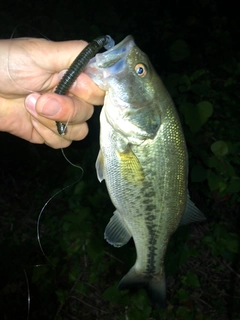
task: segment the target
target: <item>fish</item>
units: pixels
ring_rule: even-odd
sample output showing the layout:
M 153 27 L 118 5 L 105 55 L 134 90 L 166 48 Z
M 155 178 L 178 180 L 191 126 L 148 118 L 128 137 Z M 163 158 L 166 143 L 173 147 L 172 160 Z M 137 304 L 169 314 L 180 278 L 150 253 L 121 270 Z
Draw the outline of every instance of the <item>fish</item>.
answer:
M 122 279 L 118 286 L 118 290 L 145 289 L 153 304 L 162 308 L 166 307 L 166 286 L 164 266 L 164 259 L 169 239 L 179 225 L 205 220 L 205 217 L 190 199 L 188 191 L 188 155 L 184 135 L 177 111 L 167 90 L 151 63 L 147 55 L 138 48 L 130 34 L 122 41 L 107 51 L 96 55 L 88 64 L 84 71 L 100 88 L 106 91 L 104 103 L 100 116 L 100 149 L 96 163 L 97 178 L 100 182 L 105 181 L 110 198 L 116 209 L 105 229 L 104 236 L 108 243 L 116 247 L 122 247 L 133 237 L 137 255 L 135 264 Z

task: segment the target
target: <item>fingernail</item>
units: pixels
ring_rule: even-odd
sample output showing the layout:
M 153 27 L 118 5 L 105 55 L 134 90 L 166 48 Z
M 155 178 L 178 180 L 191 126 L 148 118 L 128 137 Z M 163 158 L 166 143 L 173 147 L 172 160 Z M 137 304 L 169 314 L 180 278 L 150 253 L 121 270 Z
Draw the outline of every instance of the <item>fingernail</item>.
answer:
M 67 69 L 64 70 L 61 70 L 63 71 L 59 72 L 58 76 L 59 82 L 61 80 L 64 75 L 67 71 Z
M 60 104 L 57 100 L 53 99 L 49 99 L 42 107 L 42 110 L 40 112 L 41 115 L 46 116 L 53 116 L 57 114 L 61 109 L 61 105 Z
M 40 95 L 38 94 L 32 94 L 30 95 L 26 98 L 25 103 L 26 109 L 27 109 L 29 113 L 34 114 L 32 115 L 36 114 L 35 106 L 36 106 L 37 99 L 38 99 Z

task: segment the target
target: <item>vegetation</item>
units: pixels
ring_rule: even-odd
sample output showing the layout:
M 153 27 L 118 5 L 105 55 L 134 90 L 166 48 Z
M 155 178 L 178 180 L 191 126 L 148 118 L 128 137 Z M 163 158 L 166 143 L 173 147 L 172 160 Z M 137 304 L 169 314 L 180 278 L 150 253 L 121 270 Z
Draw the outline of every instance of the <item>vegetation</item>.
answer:
M 103 239 L 104 229 L 114 209 L 110 201 L 104 185 L 98 183 L 94 166 L 98 151 L 99 107 L 89 122 L 90 134 L 83 142 L 75 143 L 65 151 L 67 157 L 84 169 L 83 176 L 81 169 L 70 166 L 60 152 L 44 146 L 35 146 L 5 134 L 1 133 L 0 236 L 1 275 L 0 288 L 0 307 L 2 319 L 46 319 L 56 320 L 85 319 L 150 320 L 167 319 L 188 320 L 239 319 L 240 309 L 240 252 L 239 219 L 240 185 L 239 165 L 240 139 L 239 120 L 240 78 L 239 28 L 237 14 L 227 3 L 207 0 L 181 2 L 172 0 L 163 5 L 156 1 L 143 1 L 141 5 L 133 8 L 125 1 L 112 5 L 108 0 L 80 2 L 57 1 L 40 2 L 36 5 L 29 1 L 19 1 L 10 13 L 7 5 L 1 4 L 0 19 L 2 37 L 10 37 L 15 26 L 23 23 L 31 26 L 18 27 L 13 36 L 36 36 L 37 29 L 49 38 L 55 40 L 83 38 L 89 41 L 102 34 L 109 34 L 118 42 L 131 33 L 140 47 L 146 52 L 168 88 L 180 114 L 189 150 L 189 187 L 192 199 L 206 215 L 208 222 L 179 228 L 170 241 L 165 261 L 168 296 L 168 306 L 166 310 L 157 310 L 152 308 L 144 291 L 131 292 L 118 292 L 117 283 L 133 264 L 135 260 L 135 250 L 133 242 L 120 249 L 111 247 Z M 48 199 L 63 187 L 67 187 L 52 199 L 44 209 L 39 223 L 40 243 L 37 237 L 37 221 L 41 210 Z

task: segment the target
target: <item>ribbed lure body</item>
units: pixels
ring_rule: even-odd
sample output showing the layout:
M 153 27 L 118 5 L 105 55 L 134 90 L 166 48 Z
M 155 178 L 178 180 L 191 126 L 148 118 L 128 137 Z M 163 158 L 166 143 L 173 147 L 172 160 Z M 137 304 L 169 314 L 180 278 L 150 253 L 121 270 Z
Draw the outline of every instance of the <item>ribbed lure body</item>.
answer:
M 65 95 L 72 85 L 76 79 L 78 77 L 89 61 L 89 60 L 95 56 L 98 51 L 104 47 L 105 49 L 109 49 L 114 46 L 114 42 L 112 38 L 108 35 L 102 36 L 97 38 L 87 45 L 79 54 L 75 59 L 59 83 L 56 89 L 55 88 L 55 93 L 62 95 Z M 56 122 L 58 133 L 63 136 L 66 132 L 66 125 L 61 122 Z

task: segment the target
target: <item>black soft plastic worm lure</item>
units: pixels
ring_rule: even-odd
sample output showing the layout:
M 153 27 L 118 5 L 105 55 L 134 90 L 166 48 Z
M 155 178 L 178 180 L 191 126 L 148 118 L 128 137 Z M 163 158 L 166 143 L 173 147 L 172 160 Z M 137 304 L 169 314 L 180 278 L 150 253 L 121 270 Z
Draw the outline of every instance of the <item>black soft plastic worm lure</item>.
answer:
M 114 40 L 108 35 L 104 36 L 101 36 L 95 39 L 84 48 L 82 52 L 78 55 L 71 65 L 67 72 L 66 72 L 56 88 L 55 93 L 62 95 L 65 95 L 73 83 L 86 66 L 90 59 L 94 57 L 99 50 L 103 47 L 108 50 L 114 46 Z M 62 136 L 66 134 L 66 124 L 60 122 L 56 122 L 58 133 Z

